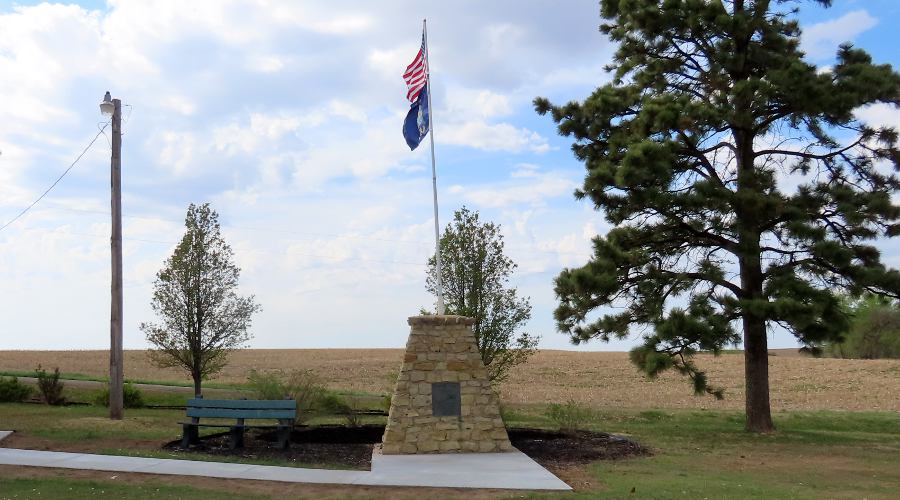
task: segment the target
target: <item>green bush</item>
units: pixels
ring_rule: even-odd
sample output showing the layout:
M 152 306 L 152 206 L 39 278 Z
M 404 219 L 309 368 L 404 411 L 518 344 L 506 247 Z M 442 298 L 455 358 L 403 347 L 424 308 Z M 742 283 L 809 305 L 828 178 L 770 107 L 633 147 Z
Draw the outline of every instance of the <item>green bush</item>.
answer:
M 299 424 L 305 422 L 312 415 L 315 408 L 319 406 L 323 395 L 327 392 L 320 378 L 311 370 L 295 370 L 288 372 L 281 370 L 274 370 L 262 372 L 251 370 L 248 380 L 248 385 L 260 399 L 267 399 L 272 400 L 288 398 L 296 400 L 297 406 L 297 415 L 295 422 Z
M 564 404 L 550 404 L 546 410 L 545 415 L 556 424 L 560 431 L 569 434 L 574 434 L 577 430 L 585 428 L 591 421 L 594 415 L 590 409 L 579 404 L 572 400 L 570 400 Z
M 123 389 L 123 404 L 124 408 L 141 408 L 145 406 L 143 395 L 139 388 L 129 382 L 124 384 Z M 108 386 L 100 392 L 95 399 L 94 403 L 99 406 L 109 406 L 109 397 L 110 391 Z
M 345 410 L 346 405 L 342 397 L 335 391 L 325 390 L 319 399 L 316 407 L 320 412 L 324 413 L 339 414 Z
M 347 425 L 351 427 L 356 427 L 361 425 L 362 413 L 362 404 L 359 396 L 351 394 L 345 395 L 341 395 L 333 391 L 325 390 L 317 403 L 317 409 L 322 413 L 337 415 L 342 417 Z M 382 405 L 387 404 L 388 410 L 390 406 L 390 396 L 385 396 L 381 402 Z
M 32 389 L 31 387 L 20 382 L 15 376 L 8 378 L 4 377 L 0 377 L 0 402 L 20 402 L 30 397 L 32 393 Z
M 868 359 L 881 359 L 900 358 L 900 308 L 897 304 L 876 296 L 869 295 L 862 298 L 849 306 L 849 311 L 852 315 L 851 325 L 842 342 L 826 345 L 825 351 L 834 357 Z
M 350 427 L 357 427 L 361 425 L 362 415 L 361 411 L 362 407 L 359 396 L 353 395 L 352 394 L 344 397 L 342 407 L 341 405 L 339 413 L 344 419 L 346 424 Z
M 38 381 L 38 387 L 44 402 L 50 405 L 61 405 L 65 403 L 65 398 L 63 394 L 64 383 L 60 381 L 60 373 L 58 367 L 54 368 L 54 373 L 48 374 L 39 364 L 35 371 Z

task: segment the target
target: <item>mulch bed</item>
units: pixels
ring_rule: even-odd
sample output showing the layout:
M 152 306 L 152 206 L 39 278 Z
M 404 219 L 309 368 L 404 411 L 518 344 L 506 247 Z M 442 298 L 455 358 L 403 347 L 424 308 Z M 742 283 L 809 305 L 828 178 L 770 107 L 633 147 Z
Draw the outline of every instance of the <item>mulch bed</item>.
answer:
M 199 443 L 186 450 L 182 448 L 180 440 L 173 441 L 163 446 L 167 451 L 201 453 L 212 455 L 237 457 L 249 459 L 272 459 L 288 462 L 288 465 L 370 470 L 372 453 L 374 444 L 380 442 L 385 426 L 366 425 L 354 428 L 339 426 L 296 427 L 291 436 L 291 446 L 287 451 L 277 448 L 277 432 L 259 429 L 250 429 L 245 432 L 244 448 L 235 450 L 229 449 L 229 437 L 227 432 L 202 437 Z
M 576 431 L 572 433 L 565 433 L 540 429 L 518 428 L 510 428 L 508 432 L 511 443 L 518 449 L 543 466 L 555 468 L 586 464 L 598 460 L 614 460 L 637 456 L 647 456 L 652 454 L 649 450 L 638 443 L 622 436 L 586 431 Z
M 287 451 L 276 448 L 277 438 L 274 431 L 248 429 L 245 435 L 245 448 L 231 451 L 228 446 L 229 438 L 226 432 L 201 438 L 201 442 L 187 450 L 181 449 L 180 440 L 168 443 L 163 448 L 171 452 L 193 452 L 253 459 L 274 459 L 302 466 L 312 466 L 316 465 L 364 470 L 370 470 L 373 446 L 381 441 L 384 425 L 367 425 L 353 428 L 336 426 L 296 427 L 291 436 L 291 446 Z M 652 454 L 648 449 L 624 437 L 601 433 L 581 431 L 571 434 L 539 429 L 511 428 L 508 432 L 512 445 L 545 467 L 558 468 L 585 464 L 598 460 L 612 460 Z

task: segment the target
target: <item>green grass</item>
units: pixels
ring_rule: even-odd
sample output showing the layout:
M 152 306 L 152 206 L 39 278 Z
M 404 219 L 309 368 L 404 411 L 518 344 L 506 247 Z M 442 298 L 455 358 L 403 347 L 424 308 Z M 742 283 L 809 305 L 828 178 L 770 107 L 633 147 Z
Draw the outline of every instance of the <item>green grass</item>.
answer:
M 596 408 L 587 426 L 593 430 L 627 435 L 653 450 L 654 456 L 594 463 L 585 467 L 583 475 L 592 485 L 572 495 L 533 494 L 539 498 L 892 498 L 900 488 L 900 412 L 848 412 L 828 411 L 775 413 L 774 418 L 778 431 L 771 435 L 756 435 L 745 432 L 742 412 L 686 410 L 635 410 Z M 185 417 L 182 410 L 129 409 L 123 422 L 109 422 L 106 408 L 94 406 L 49 407 L 40 405 L 5 403 L 0 404 L 0 421 L 3 427 L 19 430 L 63 447 L 98 442 L 97 453 L 173 458 L 158 447 L 180 436 L 179 422 Z M 77 498 L 98 494 L 95 482 L 65 478 L 54 482 L 0 479 L 0 498 L 28 494 L 36 483 L 49 489 L 41 491 L 40 498 L 56 497 Z M 546 405 L 505 406 L 502 413 L 508 426 L 553 428 L 545 413 Z M 115 498 L 206 498 L 201 490 L 160 489 L 159 497 L 112 494 Z M 144 390 L 146 400 L 172 404 L 184 395 Z M 311 420 L 312 424 L 344 423 L 340 416 L 320 415 Z M 289 465 L 284 462 L 239 460 L 245 463 L 262 463 L 268 465 Z M 91 391 L 73 390 L 73 397 L 88 398 Z M 366 423 L 384 422 L 384 417 L 364 417 Z M 198 454 L 174 458 L 211 459 Z
M 108 420 L 108 409 L 97 406 L 66 406 L 54 407 L 36 404 L 8 403 L 0 405 L 0 420 L 6 428 L 19 431 L 50 440 L 71 443 L 81 441 L 87 442 L 102 439 L 129 441 L 138 440 L 159 440 L 161 443 L 178 438 L 182 429 L 176 424 L 185 416 L 183 411 L 175 410 L 129 409 L 125 411 L 126 418 L 118 423 Z
M 34 479 L 28 478 L 0 478 L 0 499 L 62 499 L 71 500 L 104 498 L 128 500 L 161 499 L 186 500 L 223 498 L 223 492 L 182 486 L 165 485 L 161 482 L 138 484 L 117 483 L 113 480 L 106 481 L 80 480 L 58 477 Z M 267 496 L 252 496 L 228 493 L 227 498 L 248 500 L 272 498 Z
M 842 412 L 828 411 L 776 413 L 774 418 L 778 431 L 771 435 L 754 435 L 744 431 L 744 418 L 741 412 L 599 410 L 589 426 L 593 430 L 623 434 L 653 449 L 655 456 L 607 462 L 595 462 L 586 469 L 597 485 L 594 490 L 560 498 L 595 498 L 599 495 L 616 498 L 894 498 L 900 486 L 900 414 L 888 412 Z M 508 425 L 553 427 L 542 413 L 544 406 L 532 406 L 504 412 Z M 557 498 L 552 494 L 539 497 Z

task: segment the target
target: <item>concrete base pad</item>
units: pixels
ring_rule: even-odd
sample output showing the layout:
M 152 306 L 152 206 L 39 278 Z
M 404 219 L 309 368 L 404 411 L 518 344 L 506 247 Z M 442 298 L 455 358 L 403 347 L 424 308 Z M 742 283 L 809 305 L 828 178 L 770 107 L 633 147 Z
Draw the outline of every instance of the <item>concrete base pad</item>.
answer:
M 387 486 L 405 486 L 542 490 L 571 490 L 569 486 L 521 452 L 464 454 L 416 455 L 381 455 L 378 449 L 372 456 L 372 471 L 328 470 L 212 462 L 99 455 L 0 448 L 0 464 L 13 465 L 174 475 L 193 475 L 210 477 L 309 483 Z
M 423 454 L 413 455 L 382 455 L 377 447 L 372 457 L 372 479 L 380 482 L 368 484 L 385 484 L 409 486 L 422 486 L 468 488 L 491 488 L 537 490 L 571 490 L 569 486 L 522 452 L 515 450 L 510 452 L 496 453 Z

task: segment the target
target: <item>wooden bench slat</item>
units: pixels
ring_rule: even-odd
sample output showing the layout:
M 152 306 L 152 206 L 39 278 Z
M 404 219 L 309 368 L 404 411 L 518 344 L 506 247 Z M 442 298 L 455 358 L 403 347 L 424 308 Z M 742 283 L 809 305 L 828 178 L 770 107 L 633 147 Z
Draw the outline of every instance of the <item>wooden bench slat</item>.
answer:
M 189 422 L 177 422 L 181 425 L 188 425 L 200 427 L 223 428 L 256 428 L 261 429 L 268 428 L 275 429 L 289 427 L 293 427 L 288 424 L 282 425 L 278 424 L 264 425 L 247 424 L 239 425 L 235 423 L 227 424 L 226 423 L 216 424 L 197 423 Z
M 296 410 L 296 400 L 219 400 L 197 399 L 190 399 L 187 403 L 187 407 L 202 408 L 241 409 L 284 410 Z
M 191 418 L 191 422 L 182 422 L 183 433 L 182 438 L 182 446 L 187 448 L 199 441 L 199 427 L 225 427 L 230 428 L 230 447 L 234 449 L 243 447 L 244 437 L 244 429 L 249 428 L 277 428 L 279 447 L 286 449 L 290 444 L 290 433 L 293 427 L 293 422 L 297 415 L 296 400 L 211 400 L 199 398 L 189 400 L 186 410 L 186 416 Z M 212 424 L 199 422 L 201 418 L 235 419 L 234 424 L 216 423 Z M 279 420 L 278 425 L 256 425 L 244 423 L 248 420 Z
M 250 409 L 233 409 L 211 408 L 194 408 L 188 407 L 186 412 L 188 417 L 207 418 L 222 418 L 265 419 L 289 419 L 293 420 L 297 414 L 296 410 L 272 410 Z

